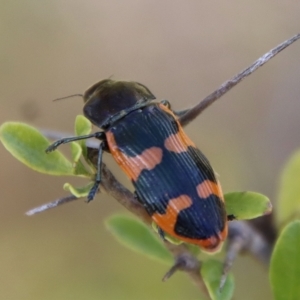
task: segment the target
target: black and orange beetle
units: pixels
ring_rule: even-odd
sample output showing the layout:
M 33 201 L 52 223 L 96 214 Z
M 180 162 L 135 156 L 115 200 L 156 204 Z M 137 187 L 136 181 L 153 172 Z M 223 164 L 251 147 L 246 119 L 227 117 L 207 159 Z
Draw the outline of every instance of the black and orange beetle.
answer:
M 166 233 L 185 242 L 195 244 L 207 251 L 216 251 L 227 236 L 227 219 L 221 187 L 208 160 L 188 137 L 183 130 L 178 120 L 176 113 L 172 111 L 168 101 L 154 102 L 155 97 L 146 86 L 136 82 L 118 81 L 107 79 L 99 82 L 90 87 L 83 95 L 84 103 L 83 113 L 91 122 L 103 130 L 93 134 L 62 139 L 52 144 L 45 152 L 53 151 L 61 144 L 67 143 L 72 141 L 94 137 L 100 140 L 97 167 L 97 172 L 94 185 L 88 194 L 88 201 L 92 200 L 98 190 L 101 179 L 101 166 L 103 150 L 109 152 L 121 168 L 131 180 L 134 187 L 137 198 L 143 205 L 157 226 L 162 237 Z

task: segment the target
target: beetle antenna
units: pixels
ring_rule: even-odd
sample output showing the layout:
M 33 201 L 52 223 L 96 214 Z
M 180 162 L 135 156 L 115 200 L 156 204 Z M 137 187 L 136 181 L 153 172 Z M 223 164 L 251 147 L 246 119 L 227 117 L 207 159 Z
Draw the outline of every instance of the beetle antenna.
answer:
M 69 98 L 74 97 L 82 97 L 83 99 L 83 94 L 74 94 L 72 95 L 71 95 L 59 98 L 54 99 L 53 101 L 56 101 Z

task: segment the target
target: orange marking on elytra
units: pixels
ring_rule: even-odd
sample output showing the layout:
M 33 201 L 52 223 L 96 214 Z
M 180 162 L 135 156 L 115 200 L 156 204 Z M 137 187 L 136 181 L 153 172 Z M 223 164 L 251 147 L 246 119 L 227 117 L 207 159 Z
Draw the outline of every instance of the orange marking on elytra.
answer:
M 113 133 L 112 134 L 110 131 L 106 132 L 106 136 L 109 148 L 112 155 L 118 164 L 120 166 L 130 179 L 136 181 L 140 174 L 144 170 L 150 170 L 154 169 L 157 165 L 161 163 L 162 159 L 163 153 L 162 149 L 158 147 L 152 147 L 143 151 L 142 153 L 133 157 L 128 156 L 120 151 L 115 141 Z
M 211 195 L 215 195 L 218 196 L 223 202 L 223 195 L 221 187 L 219 183 L 216 183 L 209 180 L 204 180 L 202 183 L 198 184 L 196 188 L 197 190 L 198 196 L 201 198 L 207 198 Z
M 204 249 L 205 251 L 209 252 L 213 252 L 217 251 L 220 247 L 222 243 L 226 238 L 228 229 L 227 226 L 227 221 L 223 230 L 216 235 L 210 237 L 206 239 L 195 239 L 184 237 L 179 235 L 175 232 L 175 228 L 178 215 L 180 211 L 189 207 L 193 204 L 192 200 L 189 196 L 185 195 L 180 196 L 169 201 L 165 214 L 156 213 L 151 216 L 154 221 L 162 230 L 170 235 L 175 237 L 185 242 L 197 245 Z
M 178 215 L 180 211 L 189 207 L 192 205 L 192 200 L 189 196 L 185 195 L 181 195 L 181 196 L 169 200 L 166 210 L 165 214 L 162 214 L 156 213 L 152 215 L 152 218 L 158 225 L 162 230 L 173 235 L 173 230 L 174 230 Z
M 187 146 L 186 144 L 182 142 L 181 137 L 179 133 L 175 134 L 170 135 L 166 140 L 165 139 L 164 145 L 166 149 L 172 152 L 179 153 L 188 151 L 187 150 Z
M 151 148 L 144 150 L 141 154 L 134 157 L 128 157 L 127 155 L 124 161 L 131 169 L 131 175 L 130 177 L 134 180 L 136 180 L 139 176 L 142 171 L 146 169 L 146 170 L 150 170 L 154 169 L 157 165 L 161 163 L 162 159 L 163 153 L 162 149 L 158 147 L 151 147 Z
M 221 246 L 223 241 L 226 239 L 228 232 L 228 227 L 226 222 L 223 230 L 216 235 L 218 236 L 213 236 L 205 240 L 195 240 L 197 241 L 196 243 L 191 241 L 190 242 L 198 245 L 203 248 L 207 252 L 215 252 L 219 250 Z
M 195 145 L 185 133 L 182 128 L 181 124 L 179 123 L 177 118 L 170 109 L 169 109 L 165 106 L 159 103 L 159 107 L 168 114 L 172 116 L 176 122 L 177 123 L 178 131 L 177 133 L 171 135 L 165 140 L 164 145 L 167 150 L 177 153 L 185 152 L 189 146 L 193 147 L 197 147 Z

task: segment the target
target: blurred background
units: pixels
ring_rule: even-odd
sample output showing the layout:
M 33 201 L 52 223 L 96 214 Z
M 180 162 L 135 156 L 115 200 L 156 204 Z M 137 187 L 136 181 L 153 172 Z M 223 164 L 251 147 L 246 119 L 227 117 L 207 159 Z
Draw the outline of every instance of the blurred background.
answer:
M 22 121 L 38 127 L 72 133 L 75 116 L 82 113 L 82 99 L 75 98 L 53 103 L 52 99 L 84 91 L 95 82 L 113 75 L 114 79 L 136 80 L 148 86 L 158 99 L 169 99 L 175 109 L 182 109 L 197 103 L 221 84 L 275 46 L 300 31 L 299 13 L 300 2 L 295 0 L 279 1 L 178 1 L 139 1 L 135 0 L 117 1 L 44 1 L 31 0 L 27 1 L 0 1 L 0 123 L 7 121 Z M 36 173 L 15 160 L 1 145 L 0 195 L 1 199 L 0 222 L 0 299 L 9 300 L 145 299 L 200 299 L 199 291 L 184 274 L 177 274 L 166 283 L 160 281 L 167 268 L 130 251 L 117 243 L 105 228 L 104 220 L 113 213 L 127 212 L 113 199 L 104 194 L 88 205 L 83 201 L 78 201 L 29 218 L 23 214 L 31 208 L 65 195 L 62 186 L 66 181 L 82 185 L 86 183 L 72 178 L 53 177 Z M 300 145 L 299 126 L 300 96 L 300 42 L 298 41 L 219 100 L 186 128 L 187 132 L 209 159 L 218 173 L 225 192 L 247 190 L 257 191 L 268 195 L 275 205 L 279 176 L 285 161 Z M 251 257 L 239 257 L 233 268 L 236 280 L 235 299 L 272 299 L 266 269 Z M 107 154 L 105 160 L 123 182 L 127 182 Z

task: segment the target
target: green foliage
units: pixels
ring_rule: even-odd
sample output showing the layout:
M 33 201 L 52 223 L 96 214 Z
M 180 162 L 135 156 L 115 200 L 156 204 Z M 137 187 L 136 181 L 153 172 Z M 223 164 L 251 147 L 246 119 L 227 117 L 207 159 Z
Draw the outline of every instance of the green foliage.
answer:
M 105 222 L 108 229 L 114 236 L 117 240 L 127 247 L 137 252 L 145 255 L 149 258 L 157 260 L 164 263 L 172 263 L 172 256 L 166 249 L 150 229 L 139 220 L 122 215 L 116 215 L 111 217 Z
M 159 240 L 154 236 L 149 227 L 147 227 L 142 223 L 140 221 L 123 216 L 113 216 L 107 223 L 107 227 L 111 231 L 118 241 L 127 247 L 140 253 L 149 258 L 155 259 L 159 261 L 168 262 L 161 254 L 162 249 L 165 254 L 165 249 Z M 225 194 L 226 209 L 228 214 L 232 214 L 239 219 L 251 219 L 271 212 L 271 205 L 269 199 L 265 196 L 258 193 L 250 192 L 236 192 L 234 193 Z M 232 274 L 228 276 L 221 293 L 219 289 L 222 272 L 223 267 L 221 263 L 213 260 L 208 260 L 202 263 L 201 273 L 210 295 L 211 299 L 216 300 L 231 299 L 234 289 L 234 282 Z M 170 242 L 174 244 L 180 244 L 182 242 L 166 234 L 165 238 Z M 200 252 L 199 247 L 195 247 L 194 245 L 187 245 L 195 256 Z M 157 233 L 158 227 L 153 222 L 152 226 Z
M 238 220 L 246 220 L 255 218 L 271 213 L 272 207 L 270 200 L 265 196 L 261 194 L 255 192 L 251 192 L 247 191 L 248 192 L 236 192 L 228 193 L 224 195 L 227 214 L 232 215 Z
M 299 283 L 300 273 L 300 221 L 298 220 L 300 215 L 300 187 L 299 183 L 300 171 L 300 150 L 291 157 L 285 166 L 281 175 L 280 180 L 277 207 L 275 214 L 277 227 L 279 231 L 284 225 L 286 225 L 282 230 L 276 242 L 272 255 L 269 275 L 272 289 L 275 300 L 296 300 L 300 299 L 300 287 Z
M 16 122 L 6 122 L 0 128 L 0 139 L 6 149 L 17 159 L 32 169 L 39 172 L 51 175 L 74 175 L 72 163 L 60 152 L 58 151 L 48 154 L 45 153 L 46 148 L 50 145 L 49 141 L 36 129 L 28 125 Z
M 69 183 L 65 183 L 63 187 L 64 189 L 64 190 L 68 191 L 72 194 L 78 198 L 82 198 L 87 196 L 89 193 L 89 192 L 93 185 L 93 183 L 92 182 L 87 185 L 82 187 L 74 187 Z
M 90 134 L 92 129 L 92 125 L 90 121 L 88 119 L 81 115 L 79 115 L 76 117 L 75 124 L 75 135 L 77 136 L 86 135 Z M 85 158 L 87 157 L 87 149 L 85 140 L 80 140 L 82 141 L 78 141 L 82 149 L 82 153 Z
M 171 255 L 162 244 L 157 235 L 154 235 L 151 229 L 140 221 L 136 219 L 122 215 L 116 215 L 111 217 L 105 222 L 108 229 L 119 242 L 130 249 L 144 255 L 149 258 L 159 261 L 159 262 L 171 264 L 173 260 Z M 234 282 L 232 274 L 228 276 L 222 291 L 219 290 L 220 282 L 222 274 L 222 265 L 220 262 L 213 260 L 208 260 L 202 263 L 201 273 L 210 295 L 213 300 L 228 300 L 232 297 L 234 289 Z
M 212 300 L 229 300 L 232 298 L 234 290 L 234 279 L 231 273 L 227 278 L 225 284 L 220 292 L 220 282 L 222 274 L 223 268 L 223 264 L 216 260 L 210 259 L 211 260 L 204 261 L 201 268 L 201 274 L 208 290 L 210 296 Z
M 284 168 L 281 177 L 279 188 L 277 207 L 276 214 L 276 220 L 278 225 L 281 226 L 289 221 L 299 218 L 300 212 L 300 186 L 299 182 L 300 174 L 300 150 L 292 156 Z
M 154 259 L 160 262 L 171 264 L 173 258 L 159 240 L 157 235 L 153 234 L 149 227 L 145 225 L 139 220 L 122 215 L 116 215 L 111 217 L 105 222 L 108 229 L 114 236 L 117 240 L 128 248 L 142 254 L 151 259 Z M 228 277 L 221 293 L 219 289 L 222 272 L 222 265 L 220 262 L 213 260 L 209 260 L 204 262 L 201 269 L 201 274 L 213 300 L 223 300 L 231 299 L 234 288 L 234 283 L 232 273 Z
M 300 299 L 300 283 L 299 285 L 300 274 L 300 221 L 293 221 L 284 228 L 281 233 L 276 243 L 272 256 L 270 270 L 270 279 L 273 292 L 275 300 L 296 300 Z
M 78 142 L 71 142 L 71 152 L 73 163 L 73 171 L 74 175 L 79 176 L 88 177 L 92 177 L 92 175 L 86 168 L 80 159 L 82 158 L 83 152 L 82 145 Z
M 87 152 L 86 141 L 84 140 L 78 140 L 80 141 L 72 142 L 71 145 L 71 150 L 74 169 L 74 173 L 79 176 L 85 176 L 93 178 L 92 177 L 93 171 L 88 171 L 84 164 L 82 163 L 81 158 L 83 158 L 89 165 L 89 162 L 87 158 Z M 75 125 L 75 135 L 78 136 L 87 135 L 91 132 L 92 126 L 91 122 L 88 119 L 81 115 L 76 116 Z

